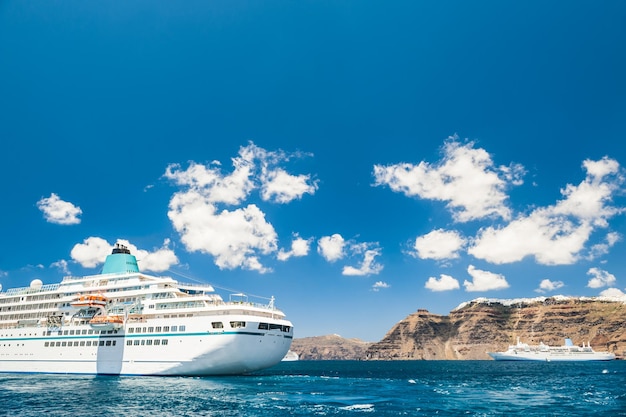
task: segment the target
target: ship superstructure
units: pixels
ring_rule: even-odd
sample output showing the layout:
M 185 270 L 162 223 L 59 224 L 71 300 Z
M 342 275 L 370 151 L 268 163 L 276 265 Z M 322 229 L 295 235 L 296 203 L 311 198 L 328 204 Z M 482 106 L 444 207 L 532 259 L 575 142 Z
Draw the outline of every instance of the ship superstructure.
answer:
M 0 294 L 0 372 L 31 372 L 130 375 L 209 375 L 240 374 L 270 367 L 280 362 L 288 351 L 293 337 L 293 326 L 275 306 L 273 298 L 266 304 L 250 302 L 245 294 L 232 294 L 226 301 L 209 285 L 184 284 L 169 277 L 155 277 L 140 272 L 135 258 L 125 246 L 117 245 L 106 260 L 101 274 L 82 277 L 66 277 L 58 284 L 44 285 L 36 279 L 29 287 L 10 289 Z

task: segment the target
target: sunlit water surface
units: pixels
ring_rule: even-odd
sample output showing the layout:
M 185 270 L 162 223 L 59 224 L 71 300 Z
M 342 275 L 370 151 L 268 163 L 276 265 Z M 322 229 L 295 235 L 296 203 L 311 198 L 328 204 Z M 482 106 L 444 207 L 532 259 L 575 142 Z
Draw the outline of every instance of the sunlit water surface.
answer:
M 389 362 L 325 361 L 284 362 L 271 369 L 249 375 L 233 377 L 122 377 L 24 374 L 0 374 L 0 415 L 15 416 L 148 416 L 352 416 L 364 414 L 383 416 L 498 416 L 502 415 L 545 416 L 626 416 L 626 361 L 571 363 L 468 361 L 411 361 Z

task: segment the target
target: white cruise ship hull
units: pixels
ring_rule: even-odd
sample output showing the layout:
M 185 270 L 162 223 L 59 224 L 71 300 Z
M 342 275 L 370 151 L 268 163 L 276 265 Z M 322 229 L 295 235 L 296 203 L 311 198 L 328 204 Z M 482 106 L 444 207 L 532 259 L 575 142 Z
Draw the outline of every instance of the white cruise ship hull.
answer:
M 28 328 L 0 330 L 0 372 L 80 374 L 134 375 L 187 375 L 192 376 L 241 374 L 270 367 L 280 362 L 291 346 L 292 335 L 279 330 L 255 331 L 251 329 L 259 323 L 247 322 L 249 329 L 218 332 L 208 331 L 205 326 L 190 325 L 187 318 L 184 332 L 139 333 L 127 334 L 124 330 L 93 334 L 82 335 L 82 330 L 88 331 L 90 326 L 76 327 L 72 336 L 48 331 L 44 328 Z M 141 327 L 155 327 L 156 323 L 142 323 Z
M 589 344 L 581 346 L 575 346 L 570 338 L 566 338 L 564 346 L 549 346 L 542 343 L 536 346 L 531 346 L 525 343 L 521 343 L 518 337 L 517 345 L 510 345 L 507 351 L 501 352 L 487 352 L 494 360 L 499 361 L 566 361 L 570 362 L 574 361 L 578 362 L 583 361 L 609 361 L 615 359 L 615 354 L 608 352 L 597 352 L 593 350 Z
M 569 354 L 552 354 L 540 352 L 523 352 L 517 353 L 495 352 L 491 352 L 487 353 L 495 360 L 500 361 L 569 361 L 606 361 L 615 360 L 615 355 L 608 353 L 598 353 L 598 352 L 587 354 L 583 353 Z

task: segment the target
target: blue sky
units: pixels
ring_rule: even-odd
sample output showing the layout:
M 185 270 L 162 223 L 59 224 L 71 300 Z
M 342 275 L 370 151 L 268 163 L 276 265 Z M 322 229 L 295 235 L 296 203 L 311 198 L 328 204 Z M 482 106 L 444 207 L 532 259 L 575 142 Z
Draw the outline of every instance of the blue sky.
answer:
M 414 1 L 406 2 L 330 1 L 233 1 L 17 2 L 0 2 L 0 283 L 6 288 L 28 285 L 34 277 L 51 284 L 66 275 L 95 274 L 113 245 L 121 239 L 135 251 L 143 271 L 275 298 L 302 337 L 335 333 L 376 342 L 400 319 L 421 307 L 444 315 L 461 303 L 478 297 L 510 298 L 558 295 L 623 297 L 626 290 L 624 184 L 626 157 L 626 3 L 620 1 L 516 2 Z

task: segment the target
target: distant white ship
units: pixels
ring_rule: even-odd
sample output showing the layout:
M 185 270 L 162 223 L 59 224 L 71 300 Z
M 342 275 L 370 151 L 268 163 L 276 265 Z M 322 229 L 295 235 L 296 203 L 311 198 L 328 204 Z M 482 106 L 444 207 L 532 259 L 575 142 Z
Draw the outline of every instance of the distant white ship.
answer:
M 567 338 L 563 346 L 555 347 L 546 345 L 542 343 L 536 346 L 531 346 L 525 343 L 521 343 L 518 337 L 517 345 L 510 345 L 507 351 L 503 352 L 487 352 L 491 357 L 498 361 L 609 361 L 615 359 L 615 354 L 608 352 L 595 352 L 589 345 L 577 346 L 572 343 L 571 339 Z
M 298 361 L 299 359 L 299 355 L 295 352 L 291 350 L 290 349 L 282 360 L 283 361 Z
M 288 352 L 293 338 L 293 326 L 275 306 L 273 297 L 268 304 L 251 303 L 244 294 L 232 294 L 228 301 L 223 300 L 210 285 L 183 284 L 169 277 L 155 277 L 139 272 L 136 259 L 125 246 L 117 245 L 106 260 L 101 274 L 83 277 L 65 277 L 61 283 L 45 285 L 34 279 L 30 287 L 9 289 L 0 293 L 0 372 L 54 373 L 132 375 L 199 375 L 240 374 L 270 367 L 280 362 Z

